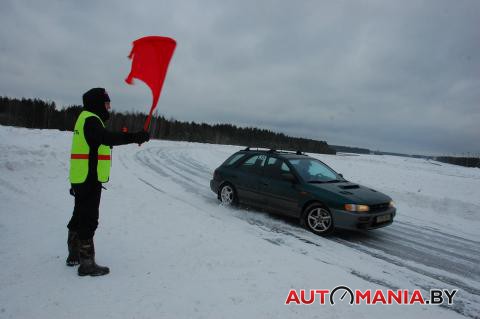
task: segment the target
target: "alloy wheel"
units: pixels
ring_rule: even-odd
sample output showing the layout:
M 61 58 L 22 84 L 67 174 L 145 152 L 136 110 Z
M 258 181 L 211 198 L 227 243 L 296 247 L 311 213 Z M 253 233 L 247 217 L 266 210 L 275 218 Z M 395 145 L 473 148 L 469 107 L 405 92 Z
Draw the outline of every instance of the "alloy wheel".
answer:
M 307 223 L 310 229 L 317 233 L 326 233 L 331 229 L 332 225 L 332 219 L 331 215 L 329 211 L 321 207 L 315 207 L 308 212 L 307 219 Z
M 235 193 L 231 185 L 226 185 L 224 186 L 223 186 L 220 192 L 220 198 L 223 205 L 228 206 L 232 205 L 234 203 L 235 197 Z

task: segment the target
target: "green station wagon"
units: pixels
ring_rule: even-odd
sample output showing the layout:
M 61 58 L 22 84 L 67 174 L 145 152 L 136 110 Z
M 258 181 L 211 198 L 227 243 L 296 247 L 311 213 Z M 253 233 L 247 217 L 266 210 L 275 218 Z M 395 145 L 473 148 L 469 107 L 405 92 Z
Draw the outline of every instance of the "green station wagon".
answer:
M 325 235 L 331 233 L 335 228 L 356 229 L 367 230 L 387 226 L 393 222 L 396 210 L 390 197 L 378 191 L 348 181 L 320 160 L 311 157 L 300 152 L 290 152 L 247 148 L 234 154 L 215 170 L 210 186 L 224 205 L 235 205 L 240 203 L 266 210 L 271 212 L 298 218 L 301 224 L 307 227 L 311 231 L 319 235 Z

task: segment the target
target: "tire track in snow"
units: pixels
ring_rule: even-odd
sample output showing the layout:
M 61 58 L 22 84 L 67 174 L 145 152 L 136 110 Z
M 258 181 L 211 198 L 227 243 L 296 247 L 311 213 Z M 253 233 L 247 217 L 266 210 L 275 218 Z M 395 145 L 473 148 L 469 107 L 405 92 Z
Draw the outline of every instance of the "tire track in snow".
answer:
M 165 164 L 163 167 L 168 170 L 172 173 L 185 180 L 189 181 L 194 184 L 198 187 L 204 187 L 204 184 L 195 180 L 190 177 L 195 176 L 204 179 L 205 177 L 192 170 L 181 165 L 176 161 L 169 156 L 162 153 L 161 155 L 157 153 L 157 159 L 163 159 Z M 160 164 L 164 164 L 158 160 L 157 162 Z M 185 174 L 185 172 L 189 174 Z
M 465 250 L 465 245 L 469 245 L 468 249 L 469 248 L 473 249 L 476 253 L 480 254 L 480 242 L 468 239 L 454 235 L 446 233 L 434 228 L 426 226 L 419 225 L 415 225 L 411 223 L 396 221 L 397 227 L 404 230 L 402 231 L 410 232 L 410 234 L 416 234 L 422 236 L 427 239 L 431 238 L 431 240 L 441 239 L 440 243 L 444 245 L 446 240 L 448 244 L 456 245 L 454 249 L 460 248 L 464 248 Z M 427 234 L 432 234 L 436 236 L 433 238 Z M 418 233 L 418 229 L 422 229 L 422 233 Z
M 151 148 L 137 152 L 134 159 L 141 164 L 148 167 L 154 172 L 158 174 L 163 177 L 171 179 L 174 182 L 179 185 L 187 191 L 201 197 L 207 201 L 212 203 L 212 197 L 207 195 L 206 191 L 202 191 L 197 187 L 202 185 L 179 172 L 169 167 L 160 161 L 159 159 L 152 155 L 152 148 Z M 156 153 L 163 151 L 162 149 Z M 186 201 L 183 198 L 182 201 Z
M 480 280 L 480 274 L 478 268 L 480 262 L 478 256 L 474 256 L 468 255 L 461 251 L 453 251 L 446 250 L 439 246 L 434 246 L 413 240 L 411 237 L 404 237 L 396 234 L 396 230 L 392 224 L 391 229 L 373 232 L 374 233 L 355 233 L 343 232 L 334 237 L 337 240 L 367 247 L 383 252 L 387 255 L 395 256 L 433 268 L 437 268 L 441 265 L 442 270 L 458 275 L 465 278 L 469 278 L 478 281 Z

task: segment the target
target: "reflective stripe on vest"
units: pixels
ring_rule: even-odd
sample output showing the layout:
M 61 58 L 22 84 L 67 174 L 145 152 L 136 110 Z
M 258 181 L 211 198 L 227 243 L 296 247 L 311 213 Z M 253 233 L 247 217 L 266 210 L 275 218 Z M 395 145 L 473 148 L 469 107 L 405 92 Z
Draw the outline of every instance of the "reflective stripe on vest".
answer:
M 89 160 L 90 148 L 85 138 L 84 129 L 85 120 L 90 117 L 96 117 L 101 122 L 103 127 L 105 126 L 102 120 L 94 113 L 86 111 L 82 111 L 79 116 L 75 124 L 72 143 L 70 165 L 70 173 L 69 175 L 70 183 L 74 184 L 86 182 L 85 181 L 88 175 Z M 105 145 L 100 145 L 98 149 L 97 175 L 100 182 L 107 182 L 109 178 L 111 158 L 110 151 L 110 147 Z
M 89 159 L 89 154 L 71 154 L 71 159 Z M 100 160 L 111 160 L 110 155 L 98 155 L 97 159 Z

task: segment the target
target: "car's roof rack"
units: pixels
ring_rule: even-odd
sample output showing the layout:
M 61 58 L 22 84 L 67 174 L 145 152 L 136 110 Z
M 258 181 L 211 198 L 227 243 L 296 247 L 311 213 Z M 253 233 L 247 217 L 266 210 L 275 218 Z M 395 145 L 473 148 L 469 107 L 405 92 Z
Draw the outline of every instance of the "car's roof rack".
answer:
M 269 152 L 273 150 L 268 148 L 263 148 L 253 147 L 255 148 L 250 147 L 246 147 L 243 151 L 267 151 Z
M 288 154 L 305 155 L 305 153 L 304 153 L 299 150 L 294 151 L 288 150 L 279 150 L 271 148 L 252 148 L 248 146 L 242 151 L 264 151 L 268 153 Z
M 299 150 L 294 151 L 290 150 L 273 150 L 274 153 L 278 153 L 291 154 L 301 155 L 305 155 L 304 153 Z

